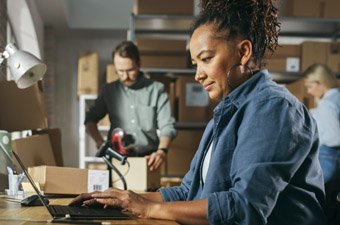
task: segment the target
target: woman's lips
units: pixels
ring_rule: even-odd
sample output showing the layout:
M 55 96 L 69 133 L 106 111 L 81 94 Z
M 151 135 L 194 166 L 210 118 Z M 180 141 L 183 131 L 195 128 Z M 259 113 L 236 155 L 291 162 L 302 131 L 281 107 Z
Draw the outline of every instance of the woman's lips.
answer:
M 212 88 L 213 83 L 211 82 L 212 83 L 204 84 L 203 87 L 204 89 L 209 92 Z

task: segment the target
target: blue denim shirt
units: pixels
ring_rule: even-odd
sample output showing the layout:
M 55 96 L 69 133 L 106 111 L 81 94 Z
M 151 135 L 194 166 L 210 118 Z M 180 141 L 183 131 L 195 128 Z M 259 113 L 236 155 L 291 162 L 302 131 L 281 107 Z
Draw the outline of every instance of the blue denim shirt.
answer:
M 256 74 L 224 98 L 214 110 L 214 118 L 208 124 L 189 170 L 180 186 L 160 189 L 164 201 L 186 201 L 208 198 L 208 220 L 210 224 L 227 224 L 258 225 L 262 224 L 281 225 L 321 225 L 326 224 L 323 208 L 324 200 L 323 178 L 317 156 L 318 152 L 318 135 L 315 122 L 311 117 L 306 108 L 284 88 L 278 85 L 270 79 L 269 72 L 265 70 Z M 213 150 L 205 182 L 203 186 L 201 171 L 204 155 L 213 139 Z

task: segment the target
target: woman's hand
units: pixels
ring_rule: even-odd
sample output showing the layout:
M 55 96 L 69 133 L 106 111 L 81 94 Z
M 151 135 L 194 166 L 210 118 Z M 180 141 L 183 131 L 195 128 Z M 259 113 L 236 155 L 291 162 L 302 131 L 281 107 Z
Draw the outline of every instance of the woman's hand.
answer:
M 165 161 L 166 157 L 166 153 L 162 150 L 157 150 L 157 151 L 152 153 L 152 154 L 145 156 L 148 162 L 148 166 L 151 172 L 152 171 L 157 170 L 162 164 Z
M 90 193 L 83 193 L 79 195 L 75 198 L 69 203 L 69 206 L 80 206 L 97 207 L 103 207 L 103 205 L 97 202 L 92 196 L 92 194 L 99 193 L 101 192 L 92 192 Z
M 132 191 L 128 190 L 126 191 L 114 188 L 111 188 L 103 192 L 92 193 L 91 197 L 97 202 L 104 205 L 104 208 L 111 207 L 120 208 L 142 218 L 150 218 L 150 211 L 152 206 L 157 204 L 153 202 Z

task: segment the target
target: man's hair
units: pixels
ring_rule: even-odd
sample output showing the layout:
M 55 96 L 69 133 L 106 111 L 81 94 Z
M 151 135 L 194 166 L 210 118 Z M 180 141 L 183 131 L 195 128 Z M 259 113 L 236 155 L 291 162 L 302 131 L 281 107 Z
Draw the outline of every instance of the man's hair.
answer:
M 140 56 L 139 51 L 136 45 L 131 41 L 123 41 L 117 46 L 115 50 L 112 54 L 112 59 L 114 59 L 115 54 L 117 54 L 122 57 L 125 58 L 129 58 L 131 59 L 138 64 L 140 64 Z
M 198 27 L 207 24 L 213 24 L 216 33 L 215 36 L 226 40 L 227 41 L 231 41 L 241 37 L 247 39 L 252 42 L 253 47 L 252 51 L 254 60 L 258 65 L 262 66 L 265 53 L 268 50 L 270 54 L 273 54 L 278 44 L 278 35 L 280 28 L 280 24 L 277 18 L 278 9 L 273 4 L 272 0 L 201 0 L 201 8 L 202 10 L 192 25 L 190 32 L 191 36 Z
M 328 88 L 335 88 L 339 86 L 338 83 L 337 79 L 334 73 L 328 66 L 321 64 L 320 64 L 317 63 L 310 66 L 305 70 L 303 74 L 305 78 L 305 80 L 313 82 L 318 82 L 324 85 Z

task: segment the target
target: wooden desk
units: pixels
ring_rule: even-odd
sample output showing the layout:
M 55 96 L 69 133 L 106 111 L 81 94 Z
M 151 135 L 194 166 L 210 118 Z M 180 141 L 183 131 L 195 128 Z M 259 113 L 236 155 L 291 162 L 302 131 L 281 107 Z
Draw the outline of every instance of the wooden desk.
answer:
M 0 225 L 46 225 L 44 224 L 52 225 L 52 223 L 47 221 L 52 219 L 48 211 L 45 207 L 41 206 L 27 207 L 21 207 L 20 203 L 7 199 L 3 197 L 0 197 Z M 114 225 L 151 225 L 177 225 L 179 224 L 173 221 L 162 220 L 144 219 L 134 218 L 130 220 L 104 220 Z M 66 205 L 72 199 L 50 199 L 51 204 L 55 204 Z

